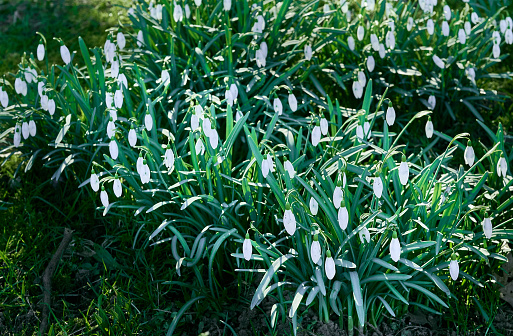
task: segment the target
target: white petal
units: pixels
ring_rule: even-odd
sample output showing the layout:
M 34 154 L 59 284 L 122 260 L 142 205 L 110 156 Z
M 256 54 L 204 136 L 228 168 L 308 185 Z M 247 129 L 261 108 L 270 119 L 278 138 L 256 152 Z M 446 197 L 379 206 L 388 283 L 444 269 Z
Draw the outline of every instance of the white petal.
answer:
M 119 89 L 115 91 L 114 100 L 115 106 L 117 109 L 121 109 L 123 105 L 123 94 L 121 90 Z
M 136 164 L 136 169 L 138 174 L 141 175 L 143 171 L 143 161 L 144 161 L 143 157 L 139 156 L 141 157 L 138 157 Z
M 98 175 L 96 174 L 91 174 L 90 181 L 91 188 L 96 192 L 98 191 L 100 186 L 99 181 Z
M 119 179 L 115 179 L 113 185 L 113 189 L 114 193 L 118 198 L 121 197 L 122 193 L 122 187 L 121 183 Z
M 286 162 L 285 160 L 284 167 L 287 172 L 288 172 L 289 176 L 291 179 L 294 178 L 295 174 L 295 172 L 294 168 L 292 164 L 288 159 Z
M 470 166 L 472 166 L 474 162 L 475 158 L 475 154 L 472 146 L 467 146 L 464 153 L 464 159 L 466 164 Z
M 364 131 L 362 125 L 358 125 L 356 129 L 356 135 L 359 141 L 363 140 L 364 135 Z
M 293 112 L 297 111 L 297 100 L 294 94 L 292 92 L 290 95 L 289 93 L 288 102 L 290 107 Z
M 269 163 L 267 159 L 263 159 L 262 162 L 262 174 L 265 179 L 268 175 L 270 170 L 269 165 Z
M 341 202 L 343 198 L 343 192 L 341 188 L 341 187 L 336 186 L 333 193 L 333 203 L 336 209 L 340 208 Z
M 323 117 L 320 121 L 320 125 L 321 131 L 323 135 L 327 135 L 328 131 L 328 123 L 326 119 L 324 118 Z
M 280 115 L 282 114 L 283 109 L 281 101 L 279 98 L 275 98 L 273 103 L 274 111 Z
M 61 57 L 63 61 L 66 65 L 70 63 L 71 62 L 71 58 L 69 50 L 65 45 L 61 45 L 60 49 Z
M 42 61 L 44 59 L 45 53 L 45 49 L 43 44 L 39 44 L 37 50 L 37 57 L 39 61 Z
M 507 163 L 505 158 L 503 157 L 501 157 L 499 161 L 500 162 L 501 172 L 503 177 L 506 177 L 507 169 Z
M 289 235 L 293 235 L 295 233 L 296 229 L 296 220 L 294 215 L 292 211 L 290 210 L 285 210 L 283 220 L 284 225 L 286 230 Z
M 425 130 L 427 138 L 431 138 L 433 135 L 434 130 L 433 129 L 433 125 L 431 121 L 429 121 L 426 123 Z
M 117 37 L 117 44 L 120 50 L 124 49 L 124 48 L 126 44 L 126 40 L 125 36 L 122 32 L 118 32 Z
M 28 138 L 30 133 L 29 130 L 29 126 L 27 122 L 25 122 L 27 121 L 23 122 L 22 127 L 22 134 L 24 139 L 27 139 Z
M 459 265 L 457 260 L 451 260 L 449 267 L 450 274 L 452 279 L 455 281 L 458 279 L 459 273 Z
M 408 183 L 409 173 L 409 167 L 407 163 L 408 162 L 401 162 L 399 169 L 399 175 L 400 181 L 402 185 L 406 185 Z
M 368 71 L 371 72 L 375 69 L 375 60 L 373 56 L 371 54 L 367 59 L 367 63 L 366 61 Z
M 317 146 L 320 141 L 321 137 L 321 130 L 319 126 L 315 126 L 312 132 L 311 136 L 312 144 L 314 147 Z
M 348 211 L 346 207 L 340 207 L 338 211 L 338 222 L 341 229 L 344 230 L 347 228 L 349 218 Z
M 252 253 L 252 247 L 251 240 L 247 238 L 246 238 L 243 243 L 243 253 L 245 260 L 249 261 L 251 259 Z
M 311 212 L 313 216 L 317 215 L 318 211 L 318 202 L 314 199 L 316 198 L 312 197 L 310 198 L 309 207 Z
M 135 147 L 137 142 L 137 136 L 135 130 L 136 129 L 130 129 L 129 133 L 128 134 L 128 140 L 131 147 Z
M 267 160 L 269 164 L 269 168 L 270 172 L 274 172 L 275 171 L 274 167 L 274 163 L 272 159 L 272 156 L 269 154 L 267 154 Z
M 104 190 L 102 190 L 100 194 L 100 198 L 103 206 L 106 208 L 107 208 L 109 204 L 108 195 L 106 191 Z
M 232 3 L 231 0 L 223 0 L 223 6 L 225 11 L 229 11 L 231 8 Z
M 36 131 L 37 131 L 36 125 L 34 120 L 30 120 L 29 123 L 28 128 L 29 126 L 29 132 L 31 136 L 35 136 L 36 135 Z
M 164 162 L 167 168 L 170 170 L 173 168 L 174 164 L 175 157 L 173 152 L 172 150 L 168 148 L 165 153 L 164 160 Z
M 113 121 L 109 121 L 107 125 L 107 130 L 106 128 L 108 138 L 112 138 L 114 136 L 115 130 L 115 125 Z
M 210 134 L 209 140 L 211 145 L 213 149 L 216 149 L 218 147 L 219 141 L 219 137 L 217 131 L 218 130 L 213 129 Z
M 364 133 L 367 137 L 368 140 L 371 136 L 370 125 L 370 123 L 366 121 L 363 126 Z
M 195 146 L 196 154 L 199 155 L 203 155 L 205 151 L 205 148 L 202 140 L 199 138 L 196 143 Z
M 383 185 L 381 177 L 380 178 L 379 176 L 374 178 L 373 188 L 374 194 L 377 198 L 381 198 L 383 190 Z
M 321 257 L 321 247 L 319 241 L 317 241 L 313 240 L 311 245 L 310 254 L 312 261 L 316 265 Z
M 111 140 L 109 144 L 109 148 L 110 154 L 112 158 L 112 159 L 116 160 L 118 157 L 118 146 L 115 140 Z
M 483 222 L 483 230 L 485 235 L 487 239 L 490 239 L 492 235 L 492 231 L 493 229 L 492 225 L 491 220 L 490 218 L 485 218 Z
M 48 111 L 51 116 L 55 113 L 56 105 L 54 99 L 50 99 L 48 102 Z
M 153 126 L 153 120 L 151 114 L 150 115 L 149 113 L 145 115 L 145 126 L 147 130 L 147 131 L 151 131 Z
M 192 114 L 194 115 L 191 115 L 191 129 L 194 130 L 198 129 L 199 127 L 199 118 L 196 114 Z
M 203 133 L 208 137 L 212 136 L 211 135 L 212 130 L 211 125 L 211 121 L 207 118 L 203 120 L 202 129 L 203 129 Z
M 333 279 L 336 273 L 335 266 L 335 264 L 333 258 L 326 258 L 325 267 L 325 269 L 326 275 L 329 280 Z
M 390 254 L 393 261 L 396 262 L 400 259 L 401 249 L 400 244 L 398 238 L 392 238 L 392 240 L 390 244 Z
M 390 106 L 390 107 L 387 108 L 386 116 L 386 120 L 388 125 L 391 126 L 394 124 L 396 116 L 394 108 Z

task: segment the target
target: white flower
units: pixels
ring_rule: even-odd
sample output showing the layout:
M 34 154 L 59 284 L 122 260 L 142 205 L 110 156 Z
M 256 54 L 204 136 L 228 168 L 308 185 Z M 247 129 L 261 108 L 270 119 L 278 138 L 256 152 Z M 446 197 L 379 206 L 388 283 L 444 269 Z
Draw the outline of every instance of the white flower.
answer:
M 330 10 L 329 6 L 328 4 L 324 4 L 323 9 L 323 11 L 326 15 Z
M 471 26 L 470 22 L 466 21 L 464 24 L 464 28 L 467 35 L 470 35 L 471 31 Z
M 369 56 L 368 56 L 366 64 L 367 64 L 367 68 L 369 72 L 372 72 L 374 70 L 375 66 L 375 60 L 373 56 L 371 55 Z
M 31 116 L 31 118 L 28 125 L 29 132 L 31 136 L 35 136 L 36 135 L 36 131 L 37 131 L 36 125 L 34 121 Z
M 445 21 L 446 19 L 447 21 L 451 19 L 451 9 L 448 5 L 444 5 L 443 9 L 443 13 L 445 17 Z
M 273 102 L 273 105 L 274 111 L 280 115 L 282 114 L 283 108 L 281 101 L 279 98 L 275 98 Z
M 373 33 L 373 34 L 370 35 L 370 40 L 372 48 L 376 51 L 380 50 L 379 49 L 379 41 L 377 35 Z
M 286 230 L 289 235 L 293 235 L 295 233 L 296 229 L 296 221 L 295 217 L 293 213 L 290 209 L 290 205 L 291 204 L 287 203 L 283 218 L 283 222 Z
M 257 19 L 255 23 L 252 28 L 252 31 L 255 33 L 262 33 L 265 28 L 265 21 L 262 15 L 258 15 L 256 19 Z
M 316 198 L 312 197 L 310 198 L 309 207 L 311 212 L 313 216 L 317 215 L 318 211 L 318 202 L 314 199 Z
M 0 104 L 5 108 L 7 107 L 9 102 L 9 98 L 7 92 L 2 90 L 4 89 L 1 86 L 0 88 Z M 16 85 L 16 80 L 15 82 L 15 87 Z
M 358 71 L 358 80 L 361 86 L 364 87 L 365 87 L 366 83 L 366 77 L 363 71 Z
M 44 59 L 45 53 L 45 49 L 44 45 L 41 40 L 37 48 L 37 57 L 39 61 L 42 61 Z
M 344 230 L 346 229 L 348 224 L 349 218 L 348 210 L 347 209 L 344 201 L 342 201 L 339 209 L 338 210 L 338 222 L 341 229 Z
M 501 19 L 500 22 L 500 29 L 501 33 L 504 33 L 505 32 L 507 28 L 507 24 L 506 20 Z
M 100 186 L 99 181 L 98 175 L 92 169 L 90 180 L 91 189 L 92 188 L 94 192 L 96 192 L 98 191 Z
M 319 235 L 315 234 L 312 242 L 310 250 L 310 254 L 312 261 L 314 264 L 318 264 L 319 261 L 321 257 L 321 248 L 320 244 L 318 240 L 318 236 Z
M 219 139 L 218 133 L 216 129 L 212 129 L 211 133 L 210 131 L 209 141 L 212 148 L 215 149 L 218 147 Z
M 343 199 L 343 192 L 341 186 L 337 185 L 334 190 L 333 195 L 333 203 L 336 209 L 339 209 L 341 205 L 341 203 Z M 339 184 L 341 183 L 336 183 Z
M 164 157 L 164 163 L 168 169 L 169 170 L 171 170 L 173 168 L 175 159 L 174 153 L 171 148 L 170 145 L 168 145 L 165 152 Z
M 359 231 L 359 238 L 360 238 L 362 245 L 364 242 L 364 238 L 369 244 L 370 240 L 370 233 L 366 226 L 363 229 Z
M 349 36 L 348 39 L 348 46 L 352 52 L 355 48 L 355 41 L 353 37 L 351 36 Z
M 266 58 L 264 55 L 263 51 L 260 49 L 258 50 L 257 50 L 255 54 L 256 62 L 258 67 L 265 67 L 266 65 Z
M 261 168 L 263 177 L 266 178 L 268 175 L 270 171 L 269 161 L 266 159 L 262 159 L 262 161 Z
M 191 130 L 193 130 L 193 131 L 199 128 L 199 118 L 196 114 L 192 114 L 191 117 Z
M 513 33 L 512 29 L 508 29 L 507 31 L 506 29 L 505 36 L 505 40 L 507 44 L 511 45 L 513 42 Z
M 111 63 L 110 76 L 112 78 L 117 78 L 119 75 L 119 62 L 116 60 L 115 60 Z
M 458 37 L 459 43 L 464 45 L 466 42 L 466 34 L 464 29 L 459 29 L 458 33 Z
M 115 106 L 117 109 L 121 109 L 123 105 L 123 99 L 124 97 L 121 89 L 117 89 L 114 95 L 114 102 Z
M 321 131 L 320 126 L 317 125 L 313 128 L 311 136 L 312 145 L 315 147 L 317 146 L 320 141 L 321 137 Z
M 238 122 L 243 116 L 242 112 L 239 110 L 237 110 L 235 120 L 235 122 Z
M 305 45 L 304 49 L 305 59 L 308 61 L 310 61 L 312 57 L 312 47 L 309 45 Z
M 363 93 L 363 88 L 359 81 L 354 81 L 352 86 L 353 92 L 354 95 L 356 99 L 360 99 L 362 97 Z
M 115 124 L 111 118 L 107 125 L 107 127 L 106 129 L 108 138 L 112 138 L 114 136 L 115 132 Z
M 107 192 L 105 190 L 104 186 L 102 186 L 102 191 L 101 189 L 100 197 L 102 205 L 106 208 L 109 206 L 109 201 Z
M 388 31 L 386 37 L 386 44 L 387 48 L 391 49 L 395 49 L 395 42 L 396 44 L 395 36 L 393 32 L 394 31 Z
M 327 278 L 330 280 L 334 278 L 336 272 L 335 268 L 335 264 L 330 251 L 328 250 L 326 254 L 327 257 L 325 263 L 325 270 Z
M 119 49 L 121 50 L 125 48 L 126 44 L 126 40 L 125 36 L 122 32 L 118 32 L 117 37 L 117 44 Z
M 291 110 L 293 111 L 291 112 L 296 112 L 298 107 L 297 104 L 297 100 L 294 94 L 292 93 L 290 93 L 288 98 L 288 102 Z
M 195 145 L 195 150 L 197 155 L 203 155 L 205 151 L 205 147 L 201 138 L 198 138 L 198 139 Z
M 467 75 L 471 82 L 475 85 L 475 80 L 476 72 L 475 74 L 475 69 L 476 68 L 471 67 L 467 68 Z
M 202 2 L 202 0 L 194 0 L 195 3 L 197 7 L 201 6 Z
M 161 82 L 165 85 L 167 85 L 170 80 L 170 75 L 168 70 L 163 70 L 161 74 Z
M 272 159 L 272 157 L 268 152 L 267 156 L 267 160 L 269 165 L 269 168 L 270 172 L 274 172 L 275 171 L 274 167 L 274 163 Z
M 489 239 L 491 238 L 493 228 L 492 225 L 491 220 L 485 213 L 485 217 L 482 223 L 483 227 L 483 230 L 486 238 Z
M 382 57 L 382 59 L 386 56 L 386 52 L 385 47 L 382 42 L 379 46 L 379 54 L 381 59 Z
M 122 193 L 122 186 L 120 181 L 116 173 L 116 176 L 113 183 L 113 189 L 114 193 L 118 198 L 121 197 Z
M 374 194 L 377 198 L 381 198 L 383 191 L 383 184 L 382 180 L 380 176 L 376 176 L 374 179 L 373 186 L 373 190 Z
M 466 164 L 470 166 L 472 166 L 474 163 L 475 157 L 475 153 L 470 140 L 469 140 L 466 148 L 464 154 L 464 159 Z
M 143 162 L 141 168 L 140 176 L 141 180 L 141 183 L 145 184 L 149 182 L 150 181 L 151 173 L 148 165 L 145 159 Z
M 48 104 L 48 111 L 51 116 L 55 113 L 56 105 L 54 99 L 49 99 Z
M 394 124 L 396 117 L 396 115 L 394 107 L 391 105 L 387 108 L 386 115 L 386 120 L 388 125 L 391 126 Z
M 472 12 L 471 16 L 471 20 L 473 24 L 475 24 L 479 23 L 479 17 L 477 13 L 476 12 Z
M 340 5 L 343 13 L 346 13 L 347 12 L 349 8 L 348 5 L 348 1 L 346 0 L 340 0 Z
M 223 6 L 225 11 L 229 11 L 231 8 L 232 3 L 231 0 L 223 0 Z
M 136 162 L 136 169 L 138 174 L 140 175 L 142 174 L 143 164 L 144 159 L 141 151 L 139 154 L 139 156 Z
M 186 3 L 184 7 L 185 11 L 185 15 L 187 19 L 189 19 L 191 15 L 191 13 L 190 6 L 187 4 Z
M 457 256 L 454 254 L 452 254 L 452 259 L 450 263 L 449 268 L 450 274 L 452 279 L 455 281 L 458 279 L 459 273 L 459 265 L 457 260 Z
M 427 22 L 426 27 L 429 35 L 432 35 L 434 32 L 434 23 L 432 19 L 429 19 Z
M 492 50 L 494 59 L 495 58 L 499 58 L 500 56 L 500 48 L 498 44 L 494 44 Z
M 243 244 L 243 255 L 246 261 L 248 261 L 251 259 L 252 253 L 252 246 L 251 241 L 248 234 L 247 233 L 244 241 Z
M 449 25 L 447 21 L 443 21 L 442 24 L 442 34 L 447 37 L 450 33 L 450 29 Z
M 495 44 L 500 44 L 501 42 L 501 37 L 499 32 L 498 31 L 494 31 L 492 34 L 492 42 Z
M 288 173 L 290 178 L 293 179 L 295 176 L 295 170 L 292 164 L 289 160 L 286 160 L 284 163 L 284 167 L 287 172 Z
M 14 84 L 15 90 L 17 94 L 21 94 L 22 90 L 22 82 L 23 82 L 21 78 L 20 79 L 19 77 L 15 79 L 15 83 Z M 5 105 L 4 107 L 6 107 Z
M 158 4 L 156 8 L 156 16 L 155 18 L 160 21 L 161 19 L 162 21 L 162 14 L 163 6 L 160 4 Z
M 21 133 L 19 124 L 16 124 L 15 129 L 13 140 L 14 145 L 15 147 L 19 147 L 21 140 Z
M 228 105 L 233 106 L 235 99 L 237 99 L 238 95 L 238 90 L 237 86 L 233 83 L 229 86 L 231 87 L 225 92 L 225 98 L 227 101 Z
M 406 158 L 403 153 L 402 161 L 399 167 L 399 171 L 398 172 L 401 184 L 405 186 L 408 182 L 409 176 L 409 167 L 406 161 Z
M 365 31 L 364 27 L 360 25 L 359 27 L 358 25 L 357 32 L 357 37 L 359 41 L 362 41 L 365 33 Z
M 140 47 L 144 44 L 144 39 L 143 32 L 144 31 L 140 30 L 137 35 L 137 46 Z
M 443 69 L 445 68 L 445 64 L 437 55 L 433 55 L 433 60 L 436 65 L 440 68 Z
M 505 158 L 501 155 L 497 165 L 497 173 L 500 178 L 501 174 L 503 177 L 506 177 L 507 169 L 507 163 Z
M 436 106 L 436 98 L 432 95 L 431 94 L 428 98 L 427 103 L 428 101 L 428 108 L 433 111 Z
M 48 96 L 44 94 L 44 95 L 41 96 L 41 101 L 40 101 L 42 109 L 46 111 L 48 110 L 48 104 L 49 100 Z
M 430 117 L 428 117 L 428 120 L 425 126 L 425 130 L 427 138 L 431 138 L 433 136 L 434 130 L 433 124 Z
M 176 2 L 174 2 L 174 6 L 173 17 L 175 22 L 181 22 L 183 19 L 183 11 L 180 5 L 176 4 Z
M 112 138 L 109 144 L 109 148 L 110 154 L 112 158 L 112 159 L 116 160 L 118 157 L 119 152 L 118 151 L 118 146 L 116 141 Z
M 64 63 L 67 65 L 71 62 L 71 58 L 69 49 L 63 44 L 60 47 L 60 51 L 61 57 Z
M 375 0 L 367 0 L 366 2 L 366 6 L 369 11 L 374 11 L 375 7 Z
M 391 241 L 389 248 L 390 254 L 393 261 L 396 262 L 400 259 L 401 250 L 400 243 L 397 237 L 397 233 L 394 231 L 392 240 Z
M 128 140 L 131 147 L 135 147 L 137 142 L 137 137 L 135 129 L 134 130 L 133 126 L 132 126 L 128 134 Z
M 153 126 L 153 120 L 151 115 L 149 111 L 148 110 L 145 116 L 145 126 L 147 130 L 147 131 L 151 131 Z
M 27 139 L 28 138 L 30 133 L 29 132 L 29 127 L 27 122 L 25 120 L 22 124 L 22 134 L 24 139 Z
M 320 125 L 321 131 L 323 135 L 327 135 L 328 131 L 328 121 L 323 116 L 320 121 Z
M 407 30 L 410 31 L 412 30 L 414 23 L 414 21 L 412 17 L 409 17 L 407 21 Z

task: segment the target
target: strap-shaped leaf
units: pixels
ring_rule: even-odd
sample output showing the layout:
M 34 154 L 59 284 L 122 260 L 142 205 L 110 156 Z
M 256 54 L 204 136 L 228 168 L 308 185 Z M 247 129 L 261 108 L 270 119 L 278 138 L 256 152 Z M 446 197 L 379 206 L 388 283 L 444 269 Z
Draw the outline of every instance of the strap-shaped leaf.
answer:
M 271 279 L 275 273 L 281 266 L 284 263 L 288 260 L 294 257 L 291 253 L 280 257 L 274 261 L 262 279 L 253 297 L 250 308 L 253 309 L 257 305 L 265 298 L 264 289 L 266 289 L 269 284 Z M 209 269 L 212 267 L 209 265 Z M 235 230 L 237 229 L 232 229 Z

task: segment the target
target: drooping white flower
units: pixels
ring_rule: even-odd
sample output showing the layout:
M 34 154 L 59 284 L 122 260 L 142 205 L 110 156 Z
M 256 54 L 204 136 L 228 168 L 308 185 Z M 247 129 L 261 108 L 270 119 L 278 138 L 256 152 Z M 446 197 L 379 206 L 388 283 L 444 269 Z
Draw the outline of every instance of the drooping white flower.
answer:
M 106 187 L 102 186 L 100 196 L 101 202 L 102 204 L 106 209 L 109 205 L 109 201 L 107 191 L 106 193 L 105 188 Z
M 111 117 L 108 123 L 106 129 L 108 138 L 112 138 L 114 136 L 115 132 L 115 124 L 112 118 Z
M 431 95 L 428 98 L 427 102 L 428 104 L 428 108 L 433 111 L 436 106 L 436 100 L 435 96 Z
M 506 20 L 501 19 L 500 22 L 500 29 L 501 33 L 505 34 L 503 33 L 505 32 L 507 28 L 507 24 Z
M 223 0 L 223 6 L 225 11 L 229 11 L 231 9 L 232 1 L 230 0 Z
M 354 36 L 349 36 L 348 39 L 348 46 L 351 51 L 353 51 L 355 48 L 355 41 L 353 37 Z
M 333 203 L 336 209 L 339 209 L 341 205 L 343 198 L 342 183 L 341 185 L 340 179 L 337 183 L 337 185 L 334 190 L 333 195 Z
M 433 55 L 433 60 L 436 65 L 441 69 L 444 69 L 445 68 L 445 64 L 437 55 Z
M 170 75 L 168 70 L 162 70 L 161 77 L 161 81 L 164 85 L 168 85 L 170 81 Z
M 310 61 L 312 57 L 312 53 L 313 54 L 311 45 L 305 45 L 304 49 L 305 59 L 308 61 Z
M 472 12 L 471 16 L 471 20 L 473 24 L 475 24 L 479 23 L 479 17 L 477 13 L 476 12 Z
M 386 56 L 386 52 L 385 47 L 383 43 L 380 43 L 379 48 L 379 52 L 378 52 L 380 56 L 381 60 L 382 59 Z
M 370 233 L 366 226 L 363 229 L 359 231 L 359 237 L 362 244 L 366 241 L 368 244 L 370 241 Z
M 367 59 L 367 63 L 366 61 L 368 71 L 371 72 L 374 70 L 375 66 L 375 60 L 373 56 L 371 54 Z
M 185 12 L 185 16 L 188 20 L 190 18 L 191 14 L 190 6 L 187 4 L 185 4 L 184 8 Z
M 396 262 L 400 259 L 401 250 L 400 243 L 397 237 L 397 232 L 395 231 L 394 230 L 393 235 L 389 248 L 390 254 L 393 261 Z
M 29 136 L 30 135 L 28 122 L 25 119 L 22 124 L 22 134 L 24 139 L 27 139 Z
M 328 120 L 327 122 L 326 118 L 322 117 L 320 121 L 320 128 L 323 135 L 327 135 L 328 131 Z
M 263 177 L 266 178 L 268 175 L 270 171 L 269 161 L 268 160 L 264 158 L 262 161 L 261 168 Z
M 119 62 L 118 62 L 116 57 L 114 57 L 114 59 L 112 63 L 111 64 L 110 73 L 110 77 L 112 78 L 116 78 L 119 76 L 119 72 L 120 68 Z
M 344 230 L 347 228 L 349 217 L 348 211 L 345 205 L 345 203 L 342 199 L 340 206 L 340 207 L 338 210 L 338 222 L 341 229 Z
M 498 31 L 494 31 L 492 34 L 492 42 L 495 44 L 499 44 L 500 46 L 501 41 L 501 37 L 499 32 Z
M 219 138 L 218 133 L 216 129 L 212 129 L 211 133 L 210 131 L 210 136 L 208 136 L 209 140 L 209 142 L 212 148 L 215 149 L 218 147 L 219 142 Z
M 121 31 L 117 33 L 117 44 L 119 49 L 122 50 L 125 48 L 126 44 L 126 39 L 124 34 Z
M 243 255 L 246 261 L 248 261 L 251 259 L 252 253 L 252 246 L 249 234 L 246 234 L 245 241 L 244 239 L 243 246 Z
M 20 125 L 16 123 L 15 130 L 13 138 L 13 143 L 15 147 L 19 147 L 21 142 L 21 134 Z
M 22 82 L 23 82 L 21 78 L 17 77 L 14 84 L 15 90 L 17 94 L 21 94 L 22 90 Z M 6 107 L 5 105 L 4 107 Z
M 326 275 L 329 280 L 333 279 L 336 273 L 335 265 L 334 260 L 331 255 L 331 253 L 329 249 L 326 254 L 325 269 Z
M 279 98 L 275 98 L 273 102 L 273 107 L 275 112 L 279 114 L 277 115 L 281 115 L 283 110 L 283 106 L 280 99 Z
M 198 138 L 195 145 L 195 150 L 197 155 L 203 155 L 205 152 L 205 147 L 201 138 Z
M 153 127 L 153 120 L 151 115 L 149 111 L 147 111 L 145 117 L 145 126 L 147 130 L 147 131 L 151 131 Z
M 61 57 L 63 61 L 67 66 L 71 61 L 71 57 L 69 49 L 63 44 L 61 44 L 60 49 L 60 50 Z
M 475 157 L 475 153 L 470 140 L 469 140 L 467 144 L 467 146 L 464 153 L 464 159 L 466 164 L 470 166 L 472 166 L 474 163 Z
M 37 57 L 39 61 L 42 61 L 44 59 L 45 53 L 45 49 L 44 45 L 41 40 L 37 48 Z
M 464 45 L 466 42 L 466 34 L 464 29 L 459 29 L 458 32 L 458 37 L 459 43 Z
M 312 131 L 311 138 L 312 144 L 315 148 L 317 146 L 320 141 L 321 137 L 321 130 L 319 125 L 315 125 Z
M 513 33 L 512 29 L 507 29 L 505 33 L 505 42 L 510 45 L 513 43 Z
M 311 212 L 313 216 L 317 215 L 318 211 L 318 203 L 313 196 L 312 198 L 311 196 L 309 203 L 309 207 Z
M 432 19 L 429 19 L 427 22 L 426 26 L 428 34 L 431 35 L 434 33 L 434 23 Z
M 48 105 L 49 99 L 47 95 L 45 94 L 44 93 L 41 97 L 41 101 L 40 101 L 42 109 L 46 111 L 48 110 Z
M 124 97 L 121 89 L 119 89 L 115 91 L 114 98 L 114 102 L 115 106 L 117 109 L 121 109 L 123 105 Z
M 56 108 L 56 104 L 54 100 L 55 99 L 49 99 L 48 102 L 48 106 L 47 104 L 49 114 L 50 114 L 52 117 L 55 112 Z
M 128 140 L 131 147 L 135 148 L 137 141 L 137 135 L 135 130 L 132 125 L 130 130 L 128 134 Z
M 8 95 L 6 91 L 5 90 L 4 92 L 2 87 L 0 87 L 0 104 L 5 108 L 7 107 L 9 103 L 9 99 Z M 15 88 L 16 86 L 16 80 L 15 82 Z M 17 89 L 16 91 L 18 91 Z
M 500 178 L 501 174 L 503 177 L 506 177 L 507 169 L 507 163 L 505 158 L 501 155 L 497 165 L 497 173 Z
M 359 27 L 358 25 L 357 32 L 357 37 L 359 41 L 362 41 L 365 33 L 365 31 L 364 27 L 360 25 Z
M 122 194 L 122 187 L 120 179 L 119 180 L 117 173 L 116 175 L 113 184 L 113 189 L 115 196 L 119 198 Z
M 150 180 L 151 174 L 150 169 L 145 159 L 143 162 L 141 168 L 140 176 L 141 180 L 141 183 L 145 184 L 149 182 Z
M 286 230 L 289 235 L 293 235 L 295 233 L 296 229 L 296 220 L 291 208 L 290 204 L 287 202 L 286 207 L 283 218 L 283 222 Z
M 271 155 L 268 152 L 267 156 L 267 160 L 269 165 L 269 168 L 270 172 L 274 172 L 275 171 L 274 167 L 274 163 Z
M 471 33 L 471 25 L 469 21 L 467 21 L 464 23 L 464 27 L 466 34 L 466 35 L 470 35 Z
M 491 238 L 493 227 L 492 228 L 491 217 L 490 219 L 486 213 L 485 216 L 485 217 L 482 223 L 484 233 L 486 238 L 489 239 Z
M 174 4 L 173 17 L 175 22 L 181 22 L 183 19 L 183 11 L 180 5 L 178 5 L 175 1 Z
M 265 20 L 263 16 L 262 15 L 258 15 L 256 19 L 256 21 L 252 28 L 252 31 L 255 33 L 263 33 L 263 31 L 265 28 Z
M 28 128 L 29 128 L 29 132 L 31 136 L 35 136 L 37 130 L 35 122 L 31 117 L 29 121 Z
M 119 152 L 117 143 L 114 138 L 113 136 L 109 144 L 109 151 L 112 158 L 112 159 L 116 160 L 118 157 Z
M 373 184 L 373 190 L 374 194 L 377 198 L 381 198 L 383 191 L 383 184 L 382 180 L 380 176 L 376 176 L 374 179 Z
M 455 281 L 458 279 L 459 273 L 459 265 L 458 263 L 456 254 L 453 253 L 451 257 L 452 260 L 451 261 L 449 267 L 450 274 L 452 279 Z
M 447 21 L 443 21 L 442 24 L 442 34 L 447 37 L 450 33 L 450 29 L 449 25 Z
M 396 39 L 395 41 L 395 36 L 393 32 L 394 31 L 388 31 L 386 35 L 386 39 L 385 40 L 387 48 L 391 49 L 395 49 Z
M 363 88 L 359 81 L 354 81 L 352 86 L 353 92 L 354 95 L 356 99 L 360 99 L 362 97 L 363 93 Z
M 258 49 L 255 54 L 256 62 L 258 67 L 265 67 L 266 65 L 266 56 L 264 56 L 264 51 L 263 53 L 262 49 Z
M 347 12 L 349 8 L 349 4 L 348 0 L 340 0 L 340 4 L 342 12 L 345 13 Z
M 137 35 L 137 46 L 141 48 L 144 43 L 144 37 L 143 32 L 144 31 L 140 30 Z
M 169 144 L 168 144 L 165 152 L 164 159 L 164 163 L 168 169 L 168 170 L 172 170 L 174 166 L 175 157 L 173 152 Z
M 286 160 L 284 163 L 284 168 L 287 172 L 288 173 L 290 178 L 293 179 L 295 176 L 295 170 L 292 164 L 289 160 Z
M 100 186 L 99 179 L 98 175 L 95 172 L 93 168 L 91 172 L 90 183 L 91 187 L 95 193 L 96 192 L 98 191 Z
M 399 167 L 398 174 L 402 185 L 406 185 L 408 183 L 409 175 L 409 167 L 406 161 L 406 157 L 403 153 L 402 160 L 402 161 Z
M 395 123 L 396 115 L 394 107 L 391 105 L 389 105 L 386 112 L 386 120 L 388 125 L 391 126 Z
M 377 35 L 373 33 L 373 34 L 370 35 L 370 40 L 372 48 L 376 51 L 380 50 L 379 49 L 379 41 Z
M 445 17 L 445 20 L 448 21 L 451 19 L 451 9 L 448 5 L 444 5 L 443 9 L 443 13 Z
M 318 264 L 319 261 L 321 257 L 322 251 L 321 253 L 321 248 L 320 244 L 318 240 L 318 236 L 316 233 L 313 238 L 313 239 L 310 250 L 310 254 L 312 261 L 314 264 Z
M 369 11 L 374 11 L 375 7 L 375 0 L 366 0 L 366 6 Z
M 430 117 L 428 117 L 428 120 L 425 126 L 426 137 L 429 138 L 431 138 L 433 136 L 434 130 L 433 124 Z
M 289 95 L 288 100 L 289 106 L 292 111 L 292 112 L 296 112 L 298 107 L 297 104 L 297 100 L 294 94 L 291 92 Z
M 414 23 L 414 19 L 411 17 L 409 17 L 407 21 L 407 30 L 410 31 L 412 30 Z
M 495 58 L 499 58 L 500 56 L 500 46 L 498 44 L 494 44 L 492 48 L 493 57 Z

